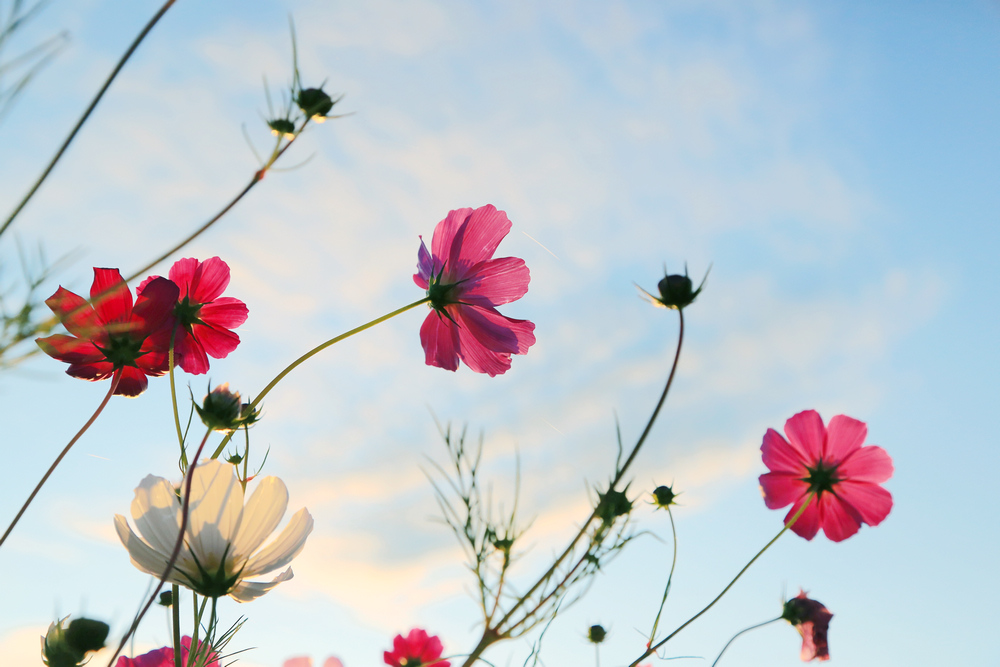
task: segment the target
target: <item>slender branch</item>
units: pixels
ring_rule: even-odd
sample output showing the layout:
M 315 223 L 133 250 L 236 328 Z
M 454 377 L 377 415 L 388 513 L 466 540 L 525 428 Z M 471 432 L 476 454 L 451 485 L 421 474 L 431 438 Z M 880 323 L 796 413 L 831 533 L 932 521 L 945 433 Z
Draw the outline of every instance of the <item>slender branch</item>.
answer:
M 177 0 L 167 0 L 164 4 L 140 32 L 121 58 L 98 92 L 48 165 L 20 202 L 11 213 L 0 228 L 1 236 L 40 187 L 74 139 L 118 74 L 147 35 L 162 17 Z
M 715 667 L 725 652 L 736 638 L 745 633 L 783 619 L 780 615 L 779 617 L 760 623 L 750 626 L 736 633 L 727 643 L 720 652 L 711 667 Z
M 35 487 L 3 535 L 0 540 L 1 547 L 42 487 L 62 460 L 68 453 L 72 447 L 96 420 L 105 408 L 118 385 L 122 375 L 122 369 L 118 368 L 114 373 L 111 384 L 107 394 L 91 417 L 68 443 L 53 462 Z
M 668 504 L 667 509 L 672 531 L 673 547 L 673 553 L 672 562 L 670 570 L 661 603 L 650 634 L 650 645 L 655 639 L 656 633 L 661 616 L 667 599 L 676 565 L 677 561 L 677 543 L 675 522 L 670 508 Z

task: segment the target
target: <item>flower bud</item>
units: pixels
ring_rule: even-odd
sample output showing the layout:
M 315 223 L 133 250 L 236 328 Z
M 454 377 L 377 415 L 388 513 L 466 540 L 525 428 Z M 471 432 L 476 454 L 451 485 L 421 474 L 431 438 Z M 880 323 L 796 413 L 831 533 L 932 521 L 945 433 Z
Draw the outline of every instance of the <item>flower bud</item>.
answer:
M 654 504 L 659 508 L 665 509 L 672 505 L 676 504 L 675 501 L 676 495 L 670 486 L 662 485 L 655 488 L 653 492 Z
M 628 499 L 625 492 L 609 489 L 605 494 L 599 494 L 599 501 L 595 511 L 597 516 L 606 524 L 612 524 L 617 517 L 628 514 L 633 509 L 633 502 Z
M 160 593 L 159 598 L 157 602 L 161 606 L 169 608 L 173 605 L 173 596 L 171 590 L 167 590 Z
M 314 121 L 321 123 L 326 120 L 327 115 L 333 107 L 336 102 L 331 97 L 320 88 L 308 88 L 300 91 L 296 98 L 296 103 L 305 115 Z
M 601 643 L 605 640 L 607 632 L 603 626 L 598 624 L 594 624 L 588 630 L 588 640 L 595 644 Z
M 239 393 L 230 391 L 227 382 L 216 388 L 206 395 L 202 406 L 195 405 L 195 408 L 204 424 L 210 429 L 220 431 L 232 431 L 243 425 L 242 415 L 243 411 Z
M 60 621 L 52 623 L 42 641 L 42 662 L 49 667 L 77 667 L 86 661 L 86 654 L 103 648 L 110 629 L 106 623 L 90 619 L 82 618 L 75 619 L 67 624 L 68 616 Z
M 697 289 L 693 289 L 693 284 L 685 271 L 685 275 L 671 274 L 665 275 L 658 283 L 659 298 L 639 288 L 654 306 L 680 310 L 691 304 L 701 292 L 707 278 L 707 274 Z
M 266 122 L 275 136 L 282 136 L 287 139 L 291 139 L 295 137 L 295 126 L 289 119 L 279 118 Z

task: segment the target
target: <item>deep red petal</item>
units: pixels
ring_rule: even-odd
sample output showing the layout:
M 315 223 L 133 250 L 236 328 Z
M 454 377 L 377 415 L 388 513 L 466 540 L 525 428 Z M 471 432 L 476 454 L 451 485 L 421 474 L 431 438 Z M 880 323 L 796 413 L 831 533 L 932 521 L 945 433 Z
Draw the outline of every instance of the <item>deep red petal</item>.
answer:
M 840 542 L 857 533 L 860 527 L 861 518 L 856 510 L 832 493 L 823 493 L 819 499 L 820 519 L 820 524 L 827 538 L 835 542 Z
M 163 278 L 156 278 L 147 284 L 138 298 L 133 311 L 132 318 L 133 325 L 131 330 L 134 336 L 139 337 L 151 335 L 161 329 L 173 326 L 172 315 L 178 300 L 179 288 L 173 281 Z
M 193 285 L 196 279 L 196 273 L 200 262 L 194 258 L 183 258 L 176 261 L 171 267 L 168 273 L 169 279 L 179 286 L 179 298 L 190 297 Z
M 498 211 L 492 204 L 473 210 L 462 227 L 458 229 L 448 255 L 449 271 L 453 276 L 466 277 L 468 269 L 492 258 L 500 242 L 509 232 L 512 226 L 504 211 Z
M 131 293 L 118 269 L 101 268 L 95 267 L 94 272 L 95 276 L 91 289 L 91 302 L 102 322 L 106 323 L 119 322 L 128 322 L 132 313 L 133 301 Z
M 790 528 L 794 532 L 800 536 L 808 540 L 812 540 L 818 532 L 820 525 L 820 515 L 815 498 L 807 495 L 795 502 L 785 517 L 784 522 L 786 523 L 792 519 L 807 498 L 811 499 L 810 503 L 802 514 Z
M 144 340 L 135 363 L 146 375 L 159 376 L 168 371 L 170 338 L 172 330 L 162 327 Z
M 145 391 L 148 385 L 148 381 L 145 373 L 138 368 L 127 366 L 122 369 L 122 376 L 116 389 L 114 394 L 129 397 L 136 397 Z
M 45 302 L 69 332 L 82 339 L 92 340 L 99 339 L 103 342 L 107 336 L 104 327 L 93 307 L 82 297 L 61 287 Z
M 199 311 L 198 318 L 204 322 L 217 328 L 232 329 L 237 328 L 245 322 L 248 316 L 247 306 L 240 300 L 230 297 L 221 297 L 210 303 L 204 304 Z
M 45 353 L 58 360 L 72 364 L 90 364 L 106 360 L 105 354 L 90 341 L 62 334 L 57 334 L 44 338 L 37 338 L 36 342 Z
M 855 451 L 840 463 L 837 469 L 840 477 L 844 479 L 860 482 L 882 483 L 890 478 L 894 471 L 892 460 L 883 448 L 873 445 L 863 447 Z
M 99 381 L 107 379 L 111 377 L 114 370 L 113 365 L 109 362 L 97 362 L 88 364 L 72 364 L 67 368 L 66 373 L 73 377 L 90 381 Z
M 802 453 L 804 462 L 808 465 L 813 465 L 822 457 L 826 435 L 826 431 L 819 413 L 814 410 L 807 410 L 792 416 L 786 423 L 784 430 L 790 444 Z
M 202 262 L 195 272 L 195 276 L 188 294 L 191 301 L 195 303 L 208 303 L 216 299 L 224 292 L 230 281 L 230 268 L 220 257 L 213 257 Z
M 205 374 L 209 369 L 209 362 L 208 357 L 203 346 L 200 345 L 197 340 L 184 331 L 175 344 L 175 361 L 185 372 L 196 375 L 201 374 Z
M 162 277 L 157 275 L 150 275 L 139 284 L 136 289 L 136 293 L 137 297 L 138 297 L 149 283 L 156 279 Z
M 458 352 L 459 346 L 458 331 L 456 326 L 444 316 L 437 312 L 432 310 L 425 319 L 420 330 L 421 343 L 425 352 L 425 364 L 453 371 L 457 370 L 459 359 Z
M 889 514 L 893 505 L 893 500 L 890 492 L 876 484 L 865 482 L 844 481 L 836 485 L 836 492 L 839 497 L 854 510 L 859 519 L 870 526 L 875 526 L 882 522 Z
M 499 258 L 484 262 L 476 267 L 470 277 L 457 288 L 456 300 L 486 307 L 492 307 L 511 302 L 520 298 L 527 292 L 531 274 L 521 258 Z
M 806 476 L 807 472 L 803 454 L 776 431 L 769 428 L 764 436 L 761 448 L 763 462 L 768 469 L 775 472 L 793 473 L 800 477 Z
M 240 342 L 240 338 L 237 334 L 226 329 L 221 329 L 201 324 L 193 324 L 192 329 L 192 335 L 211 357 L 219 359 L 223 358 L 236 349 Z
M 837 415 L 832 418 L 827 427 L 826 443 L 823 455 L 824 461 L 839 462 L 843 460 L 862 446 L 867 435 L 867 427 L 866 423 L 844 415 Z
M 798 476 L 785 473 L 772 472 L 760 475 L 759 480 L 766 506 L 770 509 L 778 509 L 786 506 L 798 500 L 808 493 L 808 484 Z
M 506 372 L 511 366 L 511 354 L 524 354 L 535 341 L 533 333 L 534 324 L 525 320 L 517 320 L 503 316 L 493 309 L 470 306 L 457 306 L 449 309 L 458 323 L 459 353 L 462 359 L 472 370 L 494 376 Z

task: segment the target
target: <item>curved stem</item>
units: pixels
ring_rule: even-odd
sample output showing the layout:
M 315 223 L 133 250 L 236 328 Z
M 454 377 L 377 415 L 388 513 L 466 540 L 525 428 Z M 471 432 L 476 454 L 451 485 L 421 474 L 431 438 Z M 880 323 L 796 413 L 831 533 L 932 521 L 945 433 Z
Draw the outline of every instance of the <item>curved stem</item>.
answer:
M 177 0 L 167 0 L 164 4 L 140 32 L 118 62 L 98 92 L 48 165 L 24 197 L 7 218 L 0 228 L 0 235 L 2 235 L 40 187 L 74 139 L 118 74 L 147 35 L 172 5 Z
M 670 508 L 668 504 L 667 509 L 671 524 L 673 543 L 673 553 L 672 562 L 662 600 L 651 631 L 649 645 L 655 640 L 656 632 L 667 599 L 676 565 L 677 559 L 677 543 L 675 522 Z
M 122 374 L 122 369 L 118 368 L 114 373 L 108 392 L 92 416 L 66 445 L 42 477 L 0 539 L 1 547 L 42 487 L 72 447 L 96 420 L 105 408 L 118 385 Z
M 741 635 L 752 630 L 759 628 L 783 619 L 780 615 L 779 617 L 748 627 L 736 633 L 727 643 L 720 652 L 715 661 L 713 662 L 711 667 L 715 667 L 725 652 L 735 639 Z
M 286 376 L 293 370 L 312 357 L 334 344 L 374 326 L 393 317 L 430 301 L 429 296 L 421 299 L 373 320 L 365 324 L 337 336 L 321 344 L 298 358 L 281 371 L 254 399 L 247 409 L 251 411 L 257 407 L 262 399 Z M 221 455 L 225 447 L 232 438 L 234 432 L 230 432 L 225 437 L 211 456 L 214 459 Z
M 175 374 L 175 344 L 177 324 L 171 334 L 171 340 L 168 355 L 169 381 L 173 415 L 175 427 L 181 453 L 181 457 L 182 473 L 186 471 L 187 466 L 187 462 L 184 439 L 179 419 L 178 403 L 176 397 Z
M 208 429 L 199 446 L 191 462 L 184 480 L 185 489 L 182 507 L 182 517 L 178 535 L 173 550 L 158 584 L 140 612 L 135 618 L 129 630 L 123 637 L 107 667 L 112 667 L 128 640 L 136 630 L 142 619 L 158 596 L 160 591 L 173 569 L 184 541 L 185 534 L 189 519 L 190 499 L 193 481 L 193 475 L 199 458 L 212 431 Z
M 636 667 L 641 660 L 653 653 L 682 630 L 713 607 L 732 587 L 763 553 L 770 547 L 797 521 L 812 501 L 815 492 L 810 492 L 809 496 L 799 509 L 777 534 L 761 549 L 751 559 L 716 597 L 705 607 L 685 622 L 664 639 L 655 645 L 647 649 L 645 653 L 633 662 L 629 667 Z
M 173 624 L 172 633 L 174 652 L 174 667 L 185 667 L 182 664 L 182 651 L 180 621 L 179 594 L 179 584 L 173 584 L 171 589 L 172 599 L 172 616 Z

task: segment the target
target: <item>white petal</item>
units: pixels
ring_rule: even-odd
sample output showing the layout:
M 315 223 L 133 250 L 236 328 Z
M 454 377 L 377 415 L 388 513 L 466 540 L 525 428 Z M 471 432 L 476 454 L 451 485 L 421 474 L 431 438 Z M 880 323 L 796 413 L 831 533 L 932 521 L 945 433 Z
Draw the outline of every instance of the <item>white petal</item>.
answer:
M 230 591 L 229 596 L 239 602 L 249 602 L 261 596 L 280 583 L 294 577 L 291 568 L 287 568 L 284 572 L 269 582 L 251 582 L 241 581 Z
M 196 466 L 193 476 L 187 534 L 191 550 L 205 569 L 212 572 L 218 569 L 229 544 L 239 528 L 243 507 L 243 492 L 236 476 L 234 466 L 218 460 L 209 460 Z M 182 485 L 182 498 L 186 489 Z
M 166 557 L 171 554 L 178 536 L 181 505 L 170 482 L 164 478 L 147 475 L 135 490 L 135 496 L 131 506 L 131 515 L 142 537 L 155 550 Z
M 170 554 L 162 555 L 148 546 L 142 539 L 133 532 L 124 516 L 115 514 L 115 528 L 119 538 L 128 551 L 133 565 L 138 569 L 159 579 L 166 568 Z M 189 582 L 184 573 L 184 566 L 179 558 L 167 581 L 189 587 Z M 186 550 L 182 549 L 181 556 L 186 555 Z
M 288 491 L 283 482 L 276 477 L 270 476 L 260 480 L 245 507 L 239 531 L 232 543 L 231 556 L 237 563 L 242 563 L 252 554 L 277 527 L 286 510 L 288 501 Z
M 251 558 L 243 571 L 242 577 L 247 578 L 272 571 L 288 564 L 303 548 L 307 537 L 313 529 L 313 519 L 307 510 L 303 508 L 293 515 L 288 524 L 276 539 Z

